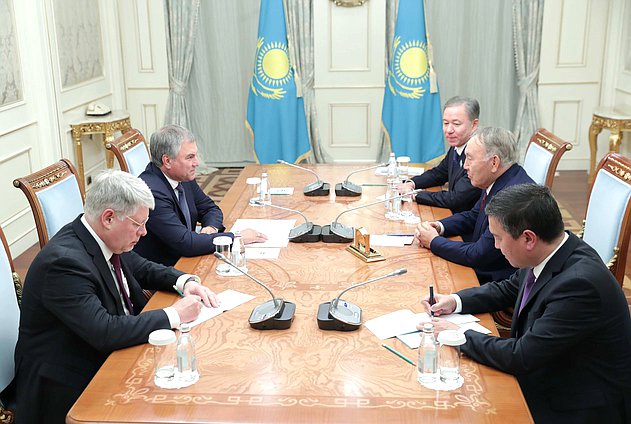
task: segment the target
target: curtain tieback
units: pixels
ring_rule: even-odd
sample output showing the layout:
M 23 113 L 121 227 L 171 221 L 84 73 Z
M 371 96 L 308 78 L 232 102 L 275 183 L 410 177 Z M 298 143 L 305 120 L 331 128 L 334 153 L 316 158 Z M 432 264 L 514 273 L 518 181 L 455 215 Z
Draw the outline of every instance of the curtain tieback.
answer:
M 521 93 L 524 93 L 529 90 L 535 85 L 538 78 L 539 70 L 539 65 L 535 69 L 523 78 L 519 80 L 518 85 Z
M 170 90 L 176 94 L 180 95 L 184 95 L 186 87 L 186 83 L 184 82 L 171 77 L 170 79 L 169 77 L 169 86 Z

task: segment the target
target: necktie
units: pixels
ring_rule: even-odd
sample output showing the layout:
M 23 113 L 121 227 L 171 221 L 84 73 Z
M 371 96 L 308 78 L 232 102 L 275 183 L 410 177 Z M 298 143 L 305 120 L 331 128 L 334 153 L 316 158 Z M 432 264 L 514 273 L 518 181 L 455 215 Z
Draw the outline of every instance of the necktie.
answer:
M 518 315 L 520 314 L 523 308 L 529 297 L 529 295 L 533 287 L 536 280 L 532 268 L 528 271 L 528 274 L 525 280 L 525 285 L 518 313 Z
M 480 211 L 478 212 L 483 213 L 481 212 L 485 209 L 484 208 L 488 193 L 487 193 L 485 189 L 484 194 L 481 203 L 480 207 Z
M 122 268 L 121 269 L 120 254 L 113 254 L 110 260 L 114 268 L 115 273 L 118 286 L 125 305 L 130 314 L 133 315 L 134 313 L 133 305 L 130 298 L 126 291 L 123 283 Z
M 175 187 L 178 192 L 178 202 L 186 221 L 187 229 L 192 230 L 191 224 L 191 220 L 190 211 L 187 204 L 185 195 L 184 190 L 181 183 L 180 183 Z
M 461 157 L 454 149 L 453 159 L 454 165 L 458 167 L 462 166 L 461 165 Z

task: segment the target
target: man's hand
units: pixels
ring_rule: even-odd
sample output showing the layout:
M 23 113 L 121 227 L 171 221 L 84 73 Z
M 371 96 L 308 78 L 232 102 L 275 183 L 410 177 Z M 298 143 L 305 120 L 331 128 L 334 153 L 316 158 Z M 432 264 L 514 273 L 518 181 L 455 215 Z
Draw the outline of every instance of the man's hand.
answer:
M 406 181 L 408 182 L 399 183 L 397 186 L 397 190 L 398 190 L 400 194 L 406 194 L 414 190 L 415 189 L 415 185 L 413 181 Z
M 203 227 L 200 231 L 200 233 L 207 234 L 213 234 L 218 233 L 218 232 L 217 228 L 210 226 L 205 226 L 207 227 Z
M 181 298 L 172 305 L 178 314 L 181 322 L 190 322 L 194 320 L 198 317 L 202 307 L 202 303 L 199 296 L 195 295 L 191 295 Z
M 219 300 L 214 293 L 208 288 L 195 281 L 190 281 L 185 284 L 184 288 L 184 292 L 185 297 L 194 296 L 198 298 L 205 306 L 210 307 L 217 307 L 221 304 Z
M 415 232 L 415 237 L 421 246 L 429 249 L 431 242 L 434 238 L 439 236 L 439 232 L 441 228 L 439 222 L 434 222 L 424 221 L 417 225 Z
M 454 312 L 456 308 L 456 300 L 452 296 L 448 295 L 439 294 L 435 294 L 434 297 L 435 303 L 432 305 L 429 304 L 429 295 L 423 299 L 422 303 L 427 313 L 431 315 L 433 311 L 434 316 L 446 315 L 450 314 Z
M 434 332 L 437 337 L 442 330 L 458 330 L 460 327 L 456 324 L 447 320 L 438 318 L 434 318 L 432 321 L 434 328 Z M 422 329 L 422 323 L 416 326 L 418 329 Z
M 259 242 L 264 242 L 268 239 L 266 235 L 255 230 L 247 228 L 241 231 L 242 240 L 244 244 L 249 244 Z

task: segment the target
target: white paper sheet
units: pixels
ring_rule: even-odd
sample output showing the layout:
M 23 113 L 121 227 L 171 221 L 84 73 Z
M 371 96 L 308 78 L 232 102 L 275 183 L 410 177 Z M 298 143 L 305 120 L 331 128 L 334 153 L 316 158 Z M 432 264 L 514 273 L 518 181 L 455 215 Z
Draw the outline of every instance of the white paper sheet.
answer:
M 220 306 L 216 308 L 203 306 L 199 316 L 196 320 L 190 322 L 190 326 L 193 327 L 223 313 L 255 298 L 254 296 L 229 289 L 217 294 L 217 296 L 220 301 Z
M 294 187 L 273 187 L 269 190 L 271 195 L 292 195 L 294 192 Z
M 278 259 L 280 252 L 280 248 L 264 248 L 246 247 L 246 260 L 267 259 Z
M 412 311 L 405 309 L 389 313 L 365 322 L 365 327 L 382 340 L 396 336 L 400 334 L 408 333 L 416 331 L 416 325 L 419 321 L 417 316 Z
M 401 247 L 412 244 L 414 239 L 414 235 L 397 235 L 397 236 L 385 234 L 374 234 L 370 236 L 370 242 L 371 246 Z
M 231 232 L 238 231 L 248 228 L 253 229 L 266 235 L 269 239 L 265 242 L 249 244 L 248 246 L 257 248 L 266 247 L 273 247 L 278 248 L 283 247 L 287 247 L 289 233 L 294 226 L 296 221 L 295 219 L 281 220 L 259 219 L 238 219 L 230 230 Z
M 424 172 L 424 168 L 422 167 L 415 167 L 409 166 L 408 169 L 408 176 L 411 176 L 420 175 Z M 375 175 L 383 176 L 387 176 L 387 167 L 377 167 L 375 171 Z

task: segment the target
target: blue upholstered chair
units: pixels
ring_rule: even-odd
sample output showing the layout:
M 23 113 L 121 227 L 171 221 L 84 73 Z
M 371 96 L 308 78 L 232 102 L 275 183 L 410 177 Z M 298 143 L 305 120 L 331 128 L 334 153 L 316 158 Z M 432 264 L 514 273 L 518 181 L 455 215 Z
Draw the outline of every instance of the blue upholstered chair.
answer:
M 582 234 L 583 240 L 590 244 L 598 253 L 603 261 L 613 273 L 620 284 L 623 285 L 627 254 L 631 229 L 630 221 L 631 205 L 631 160 L 617 153 L 611 152 L 602 159 L 596 170 L 596 176 L 591 188 Z
M 15 272 L 9 249 L 4 234 L 0 228 L 0 238 L 2 242 L 2 248 L 0 248 L 0 322 L 2 322 L 2 330 L 0 333 L 0 394 L 4 391 L 14 378 L 14 352 L 18 337 L 19 315 L 20 317 L 19 303 L 21 296 L 21 284 L 19 278 Z M 8 402 L 6 406 L 0 401 L 0 422 L 12 422 L 13 416 L 13 411 L 4 408 L 11 406 L 12 400 L 2 395 L 2 400 Z
M 133 174 L 131 175 L 137 176 L 144 171 L 147 165 L 150 161 L 150 157 L 148 151 L 144 136 L 137 129 L 130 129 L 119 137 L 110 143 L 105 144 L 106 148 L 113 152 L 119 164 L 121 170 Z
M 13 184 L 24 192 L 31 207 L 33 213 L 38 234 L 40 247 L 44 246 L 53 235 L 62 227 L 76 218 L 79 214 L 83 212 L 84 192 L 82 181 L 77 177 L 75 168 L 69 160 L 61 159 L 60 161 L 41 170 L 21 178 L 14 180 Z
M 524 160 L 523 167 L 531 178 L 537 183 L 551 188 L 558 163 L 565 152 L 571 150 L 573 146 L 570 142 L 565 141 L 543 128 L 540 128 L 534 133 L 529 142 Z

